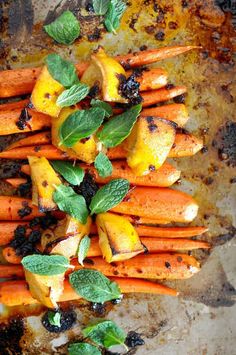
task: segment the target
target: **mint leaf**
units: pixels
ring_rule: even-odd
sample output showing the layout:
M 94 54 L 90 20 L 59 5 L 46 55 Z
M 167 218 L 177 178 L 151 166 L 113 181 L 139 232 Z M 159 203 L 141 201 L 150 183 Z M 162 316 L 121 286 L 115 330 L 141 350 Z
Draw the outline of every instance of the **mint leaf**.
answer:
M 69 275 L 69 281 L 71 285 L 78 294 L 85 299 L 92 302 L 97 302 L 102 303 L 110 300 L 119 298 L 121 295 L 120 289 L 116 283 L 111 281 L 100 272 L 96 270 L 86 269 L 82 269 L 77 271 L 76 271 Z
M 124 344 L 126 337 L 126 333 L 112 321 L 110 320 L 102 320 L 93 325 L 86 327 L 82 332 L 85 337 L 87 337 L 97 344 L 106 347 L 104 348 L 108 348 L 112 346 L 120 344 Z
M 59 312 L 55 312 L 49 311 L 48 314 L 48 320 L 50 324 L 55 326 L 60 327 L 61 325 L 61 314 Z
M 129 181 L 125 179 L 114 179 L 109 182 L 109 183 L 105 185 L 96 192 L 92 199 L 89 207 L 91 211 L 91 214 L 97 213 L 96 214 L 105 212 L 119 204 L 121 202 L 128 192 L 129 188 Z
M 88 236 L 84 236 L 82 240 L 80 241 L 78 253 L 78 262 L 83 266 L 84 266 L 83 262 L 87 255 L 91 242 L 90 238 Z
M 100 355 L 102 354 L 100 350 L 96 347 L 90 344 L 86 343 L 72 343 L 74 344 L 70 344 L 68 348 L 68 354 L 71 355 Z
M 80 140 L 88 137 L 96 131 L 101 125 L 103 121 L 105 114 L 103 109 L 97 108 L 92 108 L 87 110 L 79 110 L 69 115 L 67 119 L 63 123 L 60 128 L 60 133 L 61 143 L 67 147 L 71 147 L 75 144 Z
M 111 161 L 109 159 L 104 153 L 100 152 L 96 157 L 94 164 L 94 165 L 98 172 L 99 176 L 103 177 L 104 178 L 110 176 L 112 173 L 113 168 L 112 165 Z
M 79 166 L 74 166 L 71 162 L 65 161 L 52 161 L 51 164 L 56 171 L 63 176 L 63 178 L 71 184 L 77 186 L 81 183 L 83 179 L 85 174 L 83 169 Z
M 110 118 L 108 117 L 112 116 L 113 112 L 112 108 L 109 104 L 98 99 L 92 99 L 90 103 L 92 107 L 98 107 L 104 110 L 105 112 L 105 117 Z
M 111 0 L 111 3 L 114 5 L 116 13 L 119 19 L 120 20 L 123 14 L 127 7 L 127 5 L 121 0 Z
M 83 224 L 85 224 L 87 220 L 88 214 L 88 212 L 85 200 L 83 196 L 81 195 L 76 194 L 72 188 L 68 186 L 62 184 L 58 186 L 57 186 L 56 190 L 53 195 L 53 199 L 54 201 L 58 206 L 60 210 L 65 212 L 71 216 L 78 220 Z
M 76 71 L 76 69 L 74 65 L 68 61 L 64 60 L 61 56 L 55 53 L 48 55 L 45 60 L 46 65 L 48 70 L 50 74 L 54 79 L 62 84 L 65 88 L 69 88 L 73 85 L 78 83 L 78 77 Z
M 89 92 L 89 87 L 85 84 L 81 83 L 77 83 L 79 84 L 74 84 L 71 88 L 62 92 L 57 99 L 56 103 L 60 106 L 62 107 L 66 107 L 74 105 L 79 102 L 87 96 Z
M 118 28 L 120 24 L 120 20 L 127 6 L 126 5 L 122 0 L 111 0 L 110 4 L 109 5 L 108 10 L 106 14 L 104 22 L 106 29 L 110 32 L 116 33 L 116 29 Z
M 134 106 L 125 112 L 117 116 L 116 116 L 106 123 L 104 125 L 101 131 L 100 130 L 97 134 L 98 139 L 108 148 L 110 147 L 114 147 L 120 144 L 124 139 L 128 137 L 133 127 L 142 108 L 141 104 L 137 104 L 139 105 Z
M 92 5 L 93 3 L 93 8 L 96 15 L 105 15 L 106 11 L 107 12 L 110 1 L 111 0 L 93 0 Z
M 80 33 L 80 23 L 71 11 L 64 11 L 56 20 L 49 24 L 44 26 L 44 29 L 50 37 L 51 37 L 58 43 L 67 45 L 72 44 L 79 35 Z
M 51 276 L 56 275 L 63 273 L 70 267 L 69 262 L 69 261 L 66 257 L 59 255 L 45 255 L 33 254 L 35 255 L 30 255 L 23 258 L 21 262 L 24 268 L 29 271 L 35 274 L 47 276 Z

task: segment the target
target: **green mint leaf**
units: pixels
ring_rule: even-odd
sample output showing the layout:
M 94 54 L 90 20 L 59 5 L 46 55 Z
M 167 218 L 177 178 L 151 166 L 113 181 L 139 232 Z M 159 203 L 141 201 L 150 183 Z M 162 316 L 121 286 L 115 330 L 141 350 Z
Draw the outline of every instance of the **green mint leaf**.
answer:
M 142 108 L 141 104 L 137 104 L 139 105 L 134 106 L 125 112 L 117 116 L 116 116 L 106 123 L 104 125 L 101 131 L 98 132 L 97 135 L 98 138 L 107 148 L 114 147 L 120 144 L 124 139 L 128 137 L 133 127 Z
M 47 67 L 48 70 L 50 74 L 54 79 L 62 84 L 65 88 L 69 88 L 73 85 L 79 82 L 78 77 L 77 75 L 75 66 L 70 62 L 63 59 L 62 57 L 55 53 L 48 55 L 45 60 Z
M 100 350 L 96 347 L 90 344 L 86 343 L 72 343 L 74 344 L 70 344 L 68 348 L 68 354 L 71 355 L 100 355 L 102 354 Z
M 83 262 L 87 255 L 91 242 L 90 238 L 88 236 L 84 236 L 79 245 L 78 256 L 78 262 L 83 266 L 84 266 Z
M 105 212 L 119 204 L 121 202 L 128 192 L 129 188 L 129 181 L 125 179 L 116 179 L 112 180 L 107 184 L 100 188 L 93 197 L 90 204 L 89 208 L 90 208 L 92 214 L 96 213 L 96 214 Z
M 98 107 L 104 110 L 105 112 L 105 117 L 108 118 L 111 116 L 112 116 L 113 112 L 112 108 L 109 104 L 98 99 L 92 99 L 90 103 L 92 107 Z
M 93 0 L 92 5 L 93 3 L 93 8 L 96 15 L 105 15 L 105 14 L 107 11 L 109 6 L 110 0 Z
M 79 102 L 87 96 L 89 92 L 89 87 L 85 84 L 80 83 L 73 85 L 71 88 L 66 90 L 61 93 L 57 99 L 56 103 L 60 106 L 62 107 L 66 107 L 74 105 Z
M 93 325 L 87 327 L 82 331 L 83 335 L 87 337 L 93 341 L 95 343 L 106 348 L 108 348 L 112 346 L 120 344 L 124 344 L 126 337 L 126 333 L 112 321 L 110 320 L 102 320 Z
M 53 198 L 54 202 L 58 205 L 58 208 L 78 220 L 83 224 L 85 224 L 87 220 L 88 215 L 88 211 L 84 197 L 81 195 L 76 194 L 72 188 L 68 186 L 62 184 L 57 187 L 55 193 L 54 191 Z
M 110 2 L 108 9 L 108 10 L 105 16 L 104 23 L 106 28 L 108 32 L 112 32 L 115 34 L 116 34 L 116 30 L 119 26 L 120 25 L 120 21 L 115 9 L 115 6 L 111 3 Z
M 119 19 L 120 20 L 127 7 L 127 5 L 121 0 L 111 0 L 111 3 L 114 5 L 117 16 Z
M 83 169 L 79 166 L 74 166 L 71 162 L 65 161 L 52 161 L 51 164 L 56 171 L 60 174 L 61 174 L 64 179 L 71 184 L 75 186 L 79 186 L 83 179 L 85 174 Z
M 60 327 L 61 325 L 61 314 L 58 312 L 49 311 L 48 314 L 48 320 L 50 324 L 55 326 Z
M 61 143 L 67 147 L 71 147 L 75 144 L 80 140 L 88 137 L 92 134 L 97 131 L 97 130 L 101 125 L 103 121 L 105 114 L 103 109 L 97 108 L 92 108 L 87 110 L 79 110 L 69 115 L 67 119 L 63 123 L 60 128 L 60 135 Z
M 44 26 L 44 29 L 50 37 L 51 37 L 58 43 L 67 45 L 72 44 L 79 35 L 80 33 L 80 23 L 71 11 L 64 11 L 56 20 L 49 24 Z
M 85 299 L 92 302 L 97 302 L 102 303 L 111 300 L 119 298 L 121 295 L 120 289 L 116 283 L 111 281 L 101 273 L 96 270 L 86 269 L 82 269 L 72 273 L 69 277 L 69 281 L 71 285 L 78 294 Z
M 63 273 L 70 267 L 69 262 L 69 261 L 66 257 L 59 255 L 44 255 L 35 254 L 24 257 L 21 262 L 24 268 L 29 271 L 35 274 L 47 276 L 57 275 Z
M 94 164 L 94 165 L 98 172 L 99 176 L 104 178 L 110 176 L 112 173 L 113 168 L 112 165 L 111 161 L 109 159 L 104 153 L 100 152 L 96 157 Z

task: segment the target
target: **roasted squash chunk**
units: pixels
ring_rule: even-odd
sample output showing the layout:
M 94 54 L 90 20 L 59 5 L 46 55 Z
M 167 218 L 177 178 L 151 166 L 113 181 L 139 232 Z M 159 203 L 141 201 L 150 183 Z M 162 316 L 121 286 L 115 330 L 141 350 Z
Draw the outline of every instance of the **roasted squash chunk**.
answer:
M 56 102 L 58 97 L 64 90 L 64 86 L 54 79 L 50 74 L 46 66 L 44 66 L 37 80 L 32 92 L 31 97 L 31 101 L 35 109 L 40 112 L 47 114 L 53 117 L 57 117 L 59 115 L 61 108 Z
M 95 159 L 98 152 L 97 145 L 97 141 L 93 135 L 86 139 L 77 142 L 72 148 L 68 148 L 60 144 L 60 138 L 59 134 L 60 128 L 63 123 L 67 118 L 67 117 L 78 109 L 69 107 L 67 108 L 63 108 L 58 118 L 52 118 L 52 144 L 59 148 L 61 150 L 67 153 L 68 156 L 72 158 L 78 159 L 90 165 Z
M 53 194 L 55 190 L 55 185 L 57 186 L 61 184 L 61 181 L 56 173 L 46 158 L 44 157 L 39 158 L 34 156 L 29 156 L 28 159 L 30 167 L 33 187 L 33 194 L 32 198 L 33 204 L 37 205 L 40 211 L 42 212 L 54 210 L 58 207 L 53 200 Z
M 127 162 L 129 166 L 134 172 L 138 176 L 147 174 L 151 171 L 157 170 L 165 161 L 174 143 L 176 131 L 175 128 L 175 124 L 170 121 L 161 118 L 149 116 L 150 117 L 140 117 L 137 121 L 130 135 L 126 141 L 126 148 L 128 151 L 127 158 Z
M 57 254 L 65 256 L 69 259 L 76 256 L 79 244 L 81 240 L 85 235 L 89 235 L 92 221 L 89 216 L 85 225 L 81 224 L 78 220 L 68 215 L 64 219 L 58 222 L 58 225 L 54 229 L 50 228 L 45 231 L 42 236 L 41 241 L 41 245 L 44 252 L 50 252 L 50 254 Z
M 121 216 L 110 213 L 97 214 L 96 221 L 99 237 L 99 243 L 103 256 L 107 262 L 121 261 L 124 260 L 129 259 L 140 253 L 144 251 L 144 248 L 135 229 L 129 221 L 125 218 Z
M 45 276 L 34 274 L 27 270 L 25 270 L 25 277 L 27 282 L 29 286 L 30 292 L 34 298 L 44 305 L 49 308 L 56 308 L 60 297 L 63 292 L 64 286 L 64 273 L 58 275 L 50 276 Z
M 124 68 L 120 64 L 120 63 L 113 58 L 108 56 L 102 48 L 103 47 L 99 47 L 98 51 L 91 56 L 91 64 L 84 73 L 80 81 L 92 87 L 97 84 L 101 92 L 100 98 L 105 101 L 112 102 L 118 102 L 123 103 L 128 101 L 119 94 L 119 83 L 120 85 L 119 76 L 121 75 L 125 77 L 126 75 Z

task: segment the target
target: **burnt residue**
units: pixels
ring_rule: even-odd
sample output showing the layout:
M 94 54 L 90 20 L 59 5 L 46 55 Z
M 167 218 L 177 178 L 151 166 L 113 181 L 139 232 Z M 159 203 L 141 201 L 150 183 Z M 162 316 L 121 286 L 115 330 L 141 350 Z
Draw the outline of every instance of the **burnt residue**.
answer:
M 31 117 L 29 113 L 27 108 L 25 108 L 27 107 L 23 108 L 20 114 L 18 121 L 17 120 L 16 125 L 20 130 L 24 130 L 27 126 L 28 122 L 30 121 Z
M 46 330 L 53 333 L 57 333 L 64 332 L 72 328 L 76 321 L 77 315 L 76 317 L 76 313 L 72 310 L 58 310 L 56 311 L 50 310 L 43 315 L 42 320 L 42 324 Z M 53 312 L 54 313 L 59 312 L 61 317 L 60 320 L 60 326 L 58 326 L 50 324 L 49 319 L 48 321 L 49 312 Z
M 125 76 L 121 74 L 118 76 L 119 80 L 119 91 L 120 95 L 128 100 L 130 104 L 134 105 L 138 104 L 142 102 L 142 98 L 139 92 L 139 89 L 140 85 L 138 81 L 136 81 L 136 76 L 138 76 L 134 73 L 135 74 L 131 74 L 127 79 Z
M 18 178 L 20 175 L 20 173 L 22 161 L 16 161 L 8 159 L 0 159 L 0 177 L 1 179 L 5 179 L 15 177 L 17 176 Z
M 228 232 L 214 237 L 211 241 L 212 245 L 215 246 L 219 246 L 225 244 L 225 243 L 230 241 L 231 239 L 236 238 L 236 228 L 232 226 L 228 228 Z
M 236 122 L 231 121 L 227 121 L 224 126 L 220 127 L 212 143 L 213 147 L 217 149 L 218 153 L 219 159 L 223 161 L 229 166 L 235 167 L 236 165 Z
M 94 42 L 99 40 L 100 39 L 101 39 L 102 30 L 98 28 L 95 28 L 94 32 L 93 33 L 88 35 L 87 37 L 89 42 Z
M 25 38 L 29 36 L 31 34 L 33 26 L 34 16 L 34 11 L 31 0 L 17 0 L 10 2 L 9 13 L 9 17 L 8 21 L 9 27 L 9 34 L 11 37 L 15 36 L 15 39 L 24 39 L 21 37 L 23 33 Z
M 133 348 L 137 346 L 140 346 L 145 344 L 144 340 L 142 339 L 141 334 L 138 333 L 134 331 L 129 331 L 125 340 L 125 343 L 128 347 Z
M 19 185 L 17 190 L 17 194 L 21 197 L 27 198 L 31 198 L 32 194 L 32 183 L 30 180 L 26 182 Z
M 82 194 L 82 195 L 85 199 L 87 206 L 89 206 L 94 195 L 95 195 L 99 188 L 97 184 L 96 184 L 93 176 L 87 172 L 85 175 L 83 180 L 80 186 L 74 188 L 76 192 Z
M 23 218 L 31 214 L 32 210 L 33 209 L 29 206 L 27 201 L 23 201 L 25 202 L 22 202 L 22 208 L 17 211 L 18 214 L 20 218 Z
M 22 319 L 20 318 L 17 318 L 9 320 L 8 324 L 0 324 L 0 354 L 3 355 L 7 355 L 11 354 L 14 355 L 18 355 L 22 354 L 22 352 L 20 344 L 21 337 L 23 336 L 24 332 L 24 324 Z
M 96 316 L 104 316 L 106 313 L 106 303 L 102 303 L 94 302 L 90 304 L 90 310 L 94 313 L 95 313 Z
M 179 95 L 173 98 L 173 99 L 175 103 L 179 103 L 184 104 L 186 100 L 186 94 L 182 94 L 180 95 Z

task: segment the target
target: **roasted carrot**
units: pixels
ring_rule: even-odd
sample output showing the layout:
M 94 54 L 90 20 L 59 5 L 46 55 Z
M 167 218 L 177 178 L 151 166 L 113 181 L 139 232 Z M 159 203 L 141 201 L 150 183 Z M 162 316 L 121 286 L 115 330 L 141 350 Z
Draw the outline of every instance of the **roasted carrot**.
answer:
M 161 68 L 151 68 L 151 69 L 143 71 L 143 72 L 137 75 L 135 75 L 135 81 L 139 82 L 140 84 L 139 90 L 142 91 L 158 89 L 165 86 L 167 83 L 168 74 L 167 71 Z M 128 76 L 132 74 L 132 72 L 128 72 L 127 75 Z
M 189 118 L 189 116 L 185 105 L 183 104 L 177 104 L 173 103 L 173 104 L 164 105 L 156 107 L 143 109 L 141 113 L 141 116 L 155 116 L 167 119 L 172 121 L 176 123 L 179 127 L 183 127 L 187 122 Z
M 11 178 L 3 180 L 8 183 L 14 187 L 14 188 L 18 188 L 19 186 L 20 185 L 27 182 L 27 180 L 23 178 Z
M 20 129 L 17 125 L 17 121 L 18 123 L 21 113 L 21 108 L 16 108 L 18 109 L 0 111 L 0 123 L 1 121 L 0 130 L 0 135 L 5 135 L 17 133 L 23 133 L 27 132 L 40 130 L 51 126 L 51 117 L 31 109 L 27 109 L 28 114 L 30 118 L 26 123 L 24 129 Z
M 147 107 L 163 101 L 167 101 L 175 97 L 183 94 L 186 93 L 187 89 L 185 86 L 176 86 L 174 87 L 169 89 L 165 88 L 155 90 L 147 91 L 142 92 L 141 96 L 142 96 L 143 101 L 142 103 L 143 107 Z
M 38 146 L 39 145 L 43 145 L 50 144 L 51 142 L 51 133 L 48 131 L 44 131 L 46 132 L 40 132 L 33 135 L 28 136 L 15 142 L 6 148 L 9 150 L 21 147 L 34 145 Z
M 0 222 L 0 246 L 7 245 L 12 240 L 14 236 L 14 232 L 16 228 L 20 225 L 25 225 L 28 223 L 26 222 L 23 221 L 19 222 Z
M 6 281 L 0 283 L 0 303 L 1 303 L 7 306 L 14 306 L 34 304 L 39 302 L 31 296 L 28 285 L 25 280 L 15 280 L 13 281 Z M 175 296 L 179 295 L 177 291 L 166 286 L 149 281 L 129 278 L 125 279 L 110 277 L 111 280 L 118 283 L 122 293 L 143 293 Z M 80 297 L 73 289 L 67 279 L 64 283 L 64 289 L 63 293 L 60 298 L 60 302 L 70 301 L 79 299 Z
M 54 146 L 52 145 L 42 145 L 40 146 L 36 146 L 22 147 L 10 150 L 4 151 L 0 153 L 0 158 L 17 159 L 27 159 L 27 157 L 33 155 L 31 156 L 43 157 L 48 158 L 46 159 L 61 160 L 68 159 L 67 155 L 66 153 L 61 151 Z
M 24 274 L 23 267 L 20 265 L 16 265 L 0 264 L 0 279 L 22 279 L 24 278 Z
M 201 150 L 203 146 L 203 142 L 202 139 L 196 137 L 190 134 L 177 134 L 175 140 L 175 142 L 170 152 L 169 157 L 181 157 L 192 156 Z
M 9 246 L 10 247 L 5 247 L 2 252 L 2 254 L 5 260 L 10 263 L 13 264 L 20 264 L 22 259 L 22 257 L 17 255 L 15 249 Z
M 198 209 L 198 205 L 191 196 L 180 191 L 167 188 L 136 187 L 130 191 L 124 200 L 110 211 L 129 215 L 131 213 L 136 216 L 151 218 L 162 219 L 171 222 L 190 222 L 196 217 Z
M 43 214 L 39 212 L 38 208 L 35 206 L 33 206 L 31 200 L 19 197 L 13 196 L 0 196 L 0 220 L 4 221 L 5 220 L 10 220 L 8 221 L 16 220 L 14 221 L 21 220 L 30 220 L 35 217 L 39 216 L 43 216 Z
M 173 253 L 175 254 L 164 253 L 162 254 L 150 254 L 145 256 L 139 255 L 131 259 L 115 263 L 110 264 L 100 257 L 90 258 L 89 263 L 85 263 L 85 267 L 98 270 L 107 276 L 128 277 L 152 279 L 184 279 L 189 278 L 200 270 L 200 266 L 198 262 L 194 257 L 185 254 Z M 76 269 L 81 269 L 82 267 L 75 258 L 72 262 Z M 67 271 L 71 273 L 71 270 Z
M 126 67 L 136 67 L 153 63 L 179 55 L 184 53 L 193 49 L 199 49 L 202 47 L 196 46 L 168 46 L 170 47 L 165 47 L 154 49 L 126 54 L 128 55 L 121 55 L 116 57 L 116 59 L 118 59 L 120 63 Z
M 4 103 L 5 104 L 0 104 L 0 112 L 5 110 L 9 111 L 21 108 L 21 109 L 25 107 L 29 104 L 29 99 L 26 99 L 22 100 L 10 102 Z M 0 74 L 1 76 L 1 71 Z

